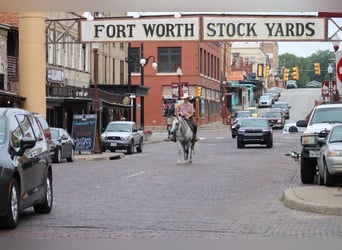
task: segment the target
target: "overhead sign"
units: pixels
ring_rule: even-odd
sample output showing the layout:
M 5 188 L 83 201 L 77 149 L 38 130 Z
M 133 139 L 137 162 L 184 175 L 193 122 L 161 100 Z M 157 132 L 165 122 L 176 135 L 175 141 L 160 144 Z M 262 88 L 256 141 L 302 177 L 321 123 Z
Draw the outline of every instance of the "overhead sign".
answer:
M 104 19 L 89 21 L 84 20 L 80 21 L 80 36 L 81 42 L 111 42 L 148 41 L 219 41 L 225 40 L 232 41 L 311 41 L 326 40 L 327 19 L 319 17 L 276 16 L 267 17 L 263 16 L 199 16 L 185 17 L 179 18 L 159 17 L 117 19 Z
M 136 41 L 177 41 L 182 40 L 191 41 L 195 41 L 199 40 L 199 17 L 191 18 L 160 18 L 138 19 L 125 19 L 121 20 L 113 19 L 108 19 L 89 21 L 81 21 L 81 42 L 105 42 Z
M 220 40 L 241 41 L 252 40 L 256 41 L 265 40 L 284 40 L 288 41 L 295 40 L 293 41 L 304 40 L 306 41 L 311 40 L 325 40 L 325 31 L 326 23 L 324 18 L 278 17 L 204 17 L 203 24 L 203 41 Z

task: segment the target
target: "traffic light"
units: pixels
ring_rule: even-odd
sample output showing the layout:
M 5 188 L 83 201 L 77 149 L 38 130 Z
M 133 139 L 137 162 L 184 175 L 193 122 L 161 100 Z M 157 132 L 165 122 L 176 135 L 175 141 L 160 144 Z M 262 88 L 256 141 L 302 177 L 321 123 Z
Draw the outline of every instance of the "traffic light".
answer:
M 198 86 L 196 88 L 196 95 L 197 97 L 201 97 L 202 93 L 202 87 Z
M 258 64 L 257 67 L 257 76 L 259 77 L 263 77 L 264 70 L 263 69 L 263 64 Z
M 288 68 L 284 68 L 283 79 L 284 81 L 288 81 L 289 79 L 289 69 Z
M 299 80 L 299 73 L 298 66 L 296 66 L 292 68 L 293 72 L 293 76 L 292 74 L 294 80 Z
M 320 75 L 321 74 L 320 67 L 320 63 L 314 63 L 314 67 L 315 75 Z
M 270 68 L 271 67 L 267 66 L 265 68 L 265 77 L 268 77 L 270 74 Z

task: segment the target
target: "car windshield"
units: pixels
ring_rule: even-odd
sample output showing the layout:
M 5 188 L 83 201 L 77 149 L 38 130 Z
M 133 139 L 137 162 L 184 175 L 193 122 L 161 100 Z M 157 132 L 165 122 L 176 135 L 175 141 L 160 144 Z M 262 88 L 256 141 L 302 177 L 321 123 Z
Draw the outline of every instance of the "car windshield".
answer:
M 6 130 L 6 118 L 2 117 L 0 119 L 0 144 L 4 143 L 5 142 Z
M 278 108 L 287 109 L 287 105 L 286 104 L 282 104 L 276 103 L 272 105 L 272 108 Z
M 130 132 L 131 130 L 131 126 L 130 124 L 116 123 L 110 123 L 107 128 L 106 131 L 107 132 Z
M 258 112 L 257 111 L 256 109 L 251 109 L 249 110 L 250 114 L 254 114 Z
M 248 111 L 244 112 L 240 112 L 236 113 L 236 116 L 234 117 L 249 117 L 250 116 L 250 112 Z
M 338 127 L 334 127 L 330 133 L 331 133 L 330 135 L 329 142 L 333 143 L 334 142 L 342 142 L 342 126 L 336 126 Z
M 241 121 L 241 126 L 244 127 L 268 127 L 268 121 L 264 119 L 245 119 Z
M 339 107 L 333 107 L 329 108 L 324 108 L 316 109 L 312 116 L 310 123 L 310 125 L 318 123 L 342 123 L 342 109 Z
M 283 115 L 279 112 L 267 112 L 266 114 L 265 112 L 265 117 L 274 117 L 281 118 L 282 116 Z
M 259 98 L 262 99 L 267 100 L 271 98 L 269 95 L 264 95 Z

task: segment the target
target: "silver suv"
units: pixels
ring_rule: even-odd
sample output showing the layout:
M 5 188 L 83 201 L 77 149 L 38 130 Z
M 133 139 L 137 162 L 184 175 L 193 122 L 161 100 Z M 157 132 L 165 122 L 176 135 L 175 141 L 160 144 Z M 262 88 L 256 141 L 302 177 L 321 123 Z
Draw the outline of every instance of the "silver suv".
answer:
M 342 103 L 327 103 L 314 107 L 308 122 L 304 120 L 298 121 L 297 124 L 298 127 L 306 127 L 306 129 L 301 137 L 302 151 L 301 150 L 300 167 L 301 179 L 302 183 L 307 184 L 314 182 L 314 178 L 317 173 L 317 160 L 319 156 L 320 151 L 320 147 L 317 141 L 320 138 L 325 138 L 328 134 L 334 125 L 342 123 Z

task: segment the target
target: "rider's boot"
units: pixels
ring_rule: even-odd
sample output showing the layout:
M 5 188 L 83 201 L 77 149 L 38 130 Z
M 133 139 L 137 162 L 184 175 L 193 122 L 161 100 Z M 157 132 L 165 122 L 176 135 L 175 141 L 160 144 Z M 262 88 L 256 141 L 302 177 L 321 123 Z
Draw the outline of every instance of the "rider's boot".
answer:
M 195 133 L 193 136 L 193 142 L 197 142 L 198 140 L 197 135 Z

